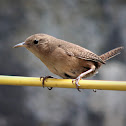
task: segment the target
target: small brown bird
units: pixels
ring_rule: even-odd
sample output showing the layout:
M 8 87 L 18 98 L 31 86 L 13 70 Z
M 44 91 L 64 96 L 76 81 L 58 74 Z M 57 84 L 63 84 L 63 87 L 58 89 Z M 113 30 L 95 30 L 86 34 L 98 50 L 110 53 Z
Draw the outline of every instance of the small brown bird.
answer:
M 46 34 L 34 34 L 26 39 L 25 42 L 20 43 L 14 46 L 14 48 L 19 47 L 25 47 L 41 60 L 48 68 L 51 72 L 63 78 L 70 78 L 74 80 L 72 82 L 76 81 L 75 82 L 76 86 L 79 92 L 79 81 L 80 79 L 88 77 L 94 75 L 101 66 L 103 64 L 109 59 L 119 54 L 123 48 L 124 47 L 119 47 L 112 50 L 106 53 L 99 56 L 88 50 L 78 45 L 62 40 Z M 44 77 L 47 78 L 49 77 Z M 44 85 L 44 80 L 43 83 Z

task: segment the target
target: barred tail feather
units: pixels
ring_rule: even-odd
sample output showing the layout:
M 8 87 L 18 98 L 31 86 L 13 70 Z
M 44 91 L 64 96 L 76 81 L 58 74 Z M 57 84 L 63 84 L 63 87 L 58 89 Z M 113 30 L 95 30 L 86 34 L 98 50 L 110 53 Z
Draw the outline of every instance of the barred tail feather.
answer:
M 125 47 L 120 47 L 116 48 L 107 52 L 106 53 L 101 55 L 100 58 L 104 61 L 106 61 L 113 57 L 114 57 L 122 52 L 120 51 Z

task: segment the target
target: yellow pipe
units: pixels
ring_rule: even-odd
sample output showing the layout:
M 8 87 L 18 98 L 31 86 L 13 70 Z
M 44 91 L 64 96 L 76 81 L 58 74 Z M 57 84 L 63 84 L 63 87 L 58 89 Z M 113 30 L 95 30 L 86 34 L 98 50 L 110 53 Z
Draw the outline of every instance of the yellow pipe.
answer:
M 80 83 L 80 89 L 94 89 L 111 90 L 115 90 L 126 91 L 126 81 L 113 81 L 97 80 L 80 80 L 79 85 Z M 0 85 L 7 85 L 24 86 L 42 86 L 42 79 L 40 82 L 40 78 L 34 77 L 27 77 L 11 76 L 0 76 Z M 54 79 L 48 78 L 50 79 L 45 80 L 45 87 L 50 87 L 67 88 L 76 88 L 75 84 L 72 83 L 72 79 Z

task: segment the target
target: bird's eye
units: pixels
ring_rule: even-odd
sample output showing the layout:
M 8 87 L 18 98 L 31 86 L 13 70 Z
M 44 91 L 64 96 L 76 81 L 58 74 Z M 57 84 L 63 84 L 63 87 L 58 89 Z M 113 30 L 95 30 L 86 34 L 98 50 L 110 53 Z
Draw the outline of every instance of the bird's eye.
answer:
M 34 44 L 38 44 L 38 40 L 34 40 Z

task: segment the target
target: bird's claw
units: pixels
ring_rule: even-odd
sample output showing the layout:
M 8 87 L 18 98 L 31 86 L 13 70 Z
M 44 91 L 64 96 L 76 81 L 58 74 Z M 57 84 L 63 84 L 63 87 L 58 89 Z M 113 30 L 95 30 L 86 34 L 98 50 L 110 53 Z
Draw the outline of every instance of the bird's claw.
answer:
M 80 84 L 79 86 L 79 82 L 80 78 L 76 77 L 78 78 L 72 80 L 72 82 L 73 84 L 75 80 L 76 87 L 79 92 L 81 92 L 79 88 Z
M 48 88 L 50 87 L 46 87 L 49 89 L 47 90 L 52 90 L 53 87 Z
M 75 84 L 78 86 L 81 86 L 79 84 L 79 80 L 81 79 L 75 78 L 77 79 L 73 79 L 72 82 L 73 84 L 75 80 Z
M 44 87 L 44 83 L 47 78 L 54 78 L 51 76 L 44 76 L 46 77 L 40 77 L 40 82 L 42 78 L 43 78 L 42 83 L 43 89 Z M 53 87 L 48 88 L 50 87 L 46 87 L 49 89 L 47 90 L 52 90 Z
M 93 92 L 97 92 L 97 89 L 93 89 Z

